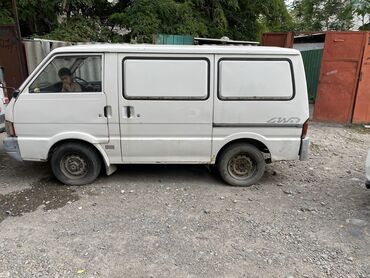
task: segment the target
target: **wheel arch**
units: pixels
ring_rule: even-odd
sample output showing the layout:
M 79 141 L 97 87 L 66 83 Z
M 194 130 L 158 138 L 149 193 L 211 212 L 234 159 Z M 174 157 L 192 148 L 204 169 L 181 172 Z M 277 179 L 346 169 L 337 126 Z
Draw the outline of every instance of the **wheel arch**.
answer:
M 56 142 L 50 147 L 48 152 L 47 159 L 49 161 L 53 153 L 57 147 L 67 143 L 79 143 L 84 144 L 93 148 L 99 156 L 102 162 L 104 163 L 106 170 L 109 168 L 110 164 L 109 159 L 104 150 L 100 144 L 95 144 L 88 141 L 82 139 L 70 138 L 68 139 L 63 139 Z
M 224 150 L 228 147 L 235 144 L 241 143 L 245 143 L 250 144 L 254 146 L 260 150 L 260 151 L 268 156 L 267 161 L 268 163 L 271 159 L 271 154 L 269 148 L 266 146 L 267 145 L 259 140 L 251 138 L 237 138 L 239 139 L 235 139 L 228 142 L 220 148 L 216 155 L 215 163 L 217 163 Z

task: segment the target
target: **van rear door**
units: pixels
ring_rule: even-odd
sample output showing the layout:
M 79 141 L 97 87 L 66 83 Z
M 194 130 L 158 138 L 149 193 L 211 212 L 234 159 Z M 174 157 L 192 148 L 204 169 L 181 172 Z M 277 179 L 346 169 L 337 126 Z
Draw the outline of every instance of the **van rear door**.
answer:
M 120 72 L 118 76 L 123 77 L 119 83 L 120 89 L 119 103 L 120 108 L 121 145 L 123 162 L 130 163 L 206 163 L 211 161 L 212 121 L 213 107 L 213 55 L 191 55 L 178 54 L 174 55 L 148 54 L 120 54 L 118 59 Z

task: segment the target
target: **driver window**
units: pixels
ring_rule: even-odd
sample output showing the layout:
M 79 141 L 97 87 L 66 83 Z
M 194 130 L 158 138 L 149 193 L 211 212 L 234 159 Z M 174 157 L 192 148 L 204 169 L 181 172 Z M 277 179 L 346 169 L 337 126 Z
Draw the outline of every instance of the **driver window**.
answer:
M 78 56 L 59 56 L 53 59 L 36 78 L 29 88 L 29 93 L 64 93 L 97 92 L 102 92 L 102 65 L 101 56 L 97 55 L 84 56 L 80 55 Z

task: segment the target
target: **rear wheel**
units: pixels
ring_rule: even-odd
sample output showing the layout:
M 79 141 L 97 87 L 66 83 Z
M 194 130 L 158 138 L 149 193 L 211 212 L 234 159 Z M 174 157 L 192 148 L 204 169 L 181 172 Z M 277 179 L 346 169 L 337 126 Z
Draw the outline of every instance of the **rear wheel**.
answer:
M 91 183 L 97 178 L 101 170 L 101 160 L 95 149 L 93 147 L 80 143 L 76 143 L 70 142 L 57 147 L 54 151 L 51 157 L 51 168 L 56 178 L 61 182 L 68 185 L 82 185 Z
M 218 161 L 218 170 L 223 180 L 227 183 L 234 186 L 250 186 L 258 182 L 263 175 L 265 170 L 265 160 L 263 155 L 259 149 L 252 145 L 245 143 L 238 143 L 228 147 L 222 152 L 220 157 Z

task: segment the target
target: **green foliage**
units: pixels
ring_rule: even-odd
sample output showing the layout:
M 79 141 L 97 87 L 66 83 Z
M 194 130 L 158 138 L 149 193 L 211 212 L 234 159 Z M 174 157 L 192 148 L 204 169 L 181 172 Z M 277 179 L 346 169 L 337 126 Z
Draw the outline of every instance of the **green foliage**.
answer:
M 14 21 L 12 17 L 12 15 L 10 11 L 11 9 L 10 2 L 0 2 L 0 24 L 10 24 L 14 23 Z
M 353 5 L 355 14 L 360 17 L 362 21 L 362 25 L 360 28 L 360 30 L 370 30 L 370 0 L 353 0 Z M 366 18 L 367 16 L 367 22 L 365 22 Z
M 262 33 L 268 31 L 311 31 L 334 30 L 346 30 L 352 27 L 355 15 L 362 20 L 362 30 L 369 30 L 370 0 L 295 0 L 291 11 L 289 12 L 283 0 L 266 0 L 262 1 L 248 0 L 119 0 L 113 3 L 107 0 L 18 0 L 18 8 L 22 34 L 26 36 L 41 36 L 51 39 L 73 41 L 118 41 L 151 42 L 155 34 L 171 34 L 199 36 L 217 38 L 225 36 L 238 40 L 258 40 Z M 11 0 L 1 0 L 0 5 L 0 24 L 8 24 L 13 22 L 11 11 Z M 128 34 L 124 36 L 117 33 Z
M 296 31 L 314 31 L 337 30 L 347 30 L 352 28 L 353 26 L 356 15 L 362 17 L 363 23 L 365 25 L 365 18 L 370 14 L 370 0 L 294 0 L 293 9 L 292 13 L 296 20 Z
M 279 0 L 270 0 L 272 1 L 259 2 L 260 8 L 262 11 L 262 18 L 263 18 L 262 22 L 268 27 L 269 31 L 290 31 L 293 26 L 293 22 L 292 18 L 283 2 Z
M 234 39 L 257 39 L 260 33 L 264 30 L 272 30 L 281 31 L 286 29 L 290 26 L 292 21 L 283 0 L 267 0 L 263 2 L 250 0 L 153 0 L 135 0 L 123 10 L 113 14 L 109 19 L 111 23 L 126 29 L 130 31 L 129 36 L 131 40 L 142 42 L 152 42 L 152 35 L 158 33 L 214 37 L 219 38 L 223 36 L 228 36 Z
M 205 34 L 206 26 L 201 17 L 193 9 L 192 3 L 188 1 L 182 3 L 178 3 L 173 0 L 136 0 L 122 12 L 115 13 L 110 16 L 109 19 L 112 23 L 130 31 L 130 38 L 140 42 L 151 42 L 154 34 L 162 33 L 169 34 L 194 34 L 198 35 Z
M 50 31 L 57 26 L 57 15 L 59 8 L 60 1 L 56 0 L 18 0 L 18 10 L 19 18 L 20 22 L 26 26 L 28 32 L 33 33 L 45 33 Z
M 245 0 L 120 0 L 114 4 L 105 0 L 18 0 L 19 15 L 21 23 L 23 35 L 39 35 L 58 40 L 80 41 L 93 40 L 101 41 L 106 39 L 115 41 L 120 40 L 115 30 L 120 29 L 121 33 L 129 33 L 125 38 L 130 41 L 143 42 L 152 42 L 154 34 L 167 34 L 188 35 L 218 38 L 227 36 L 233 39 L 248 40 L 256 40 L 260 33 L 266 30 L 280 31 L 288 29 L 291 19 L 283 0 L 267 0 L 263 1 Z M 0 20 L 6 17 L 9 9 L 0 12 Z
M 79 16 L 74 17 L 70 18 L 60 25 L 55 29 L 51 32 L 42 38 L 48 39 L 65 41 L 76 42 L 87 42 L 91 41 L 102 42 L 109 42 L 112 38 L 110 30 L 106 27 L 102 27 L 100 20 L 96 18 L 86 18 Z

